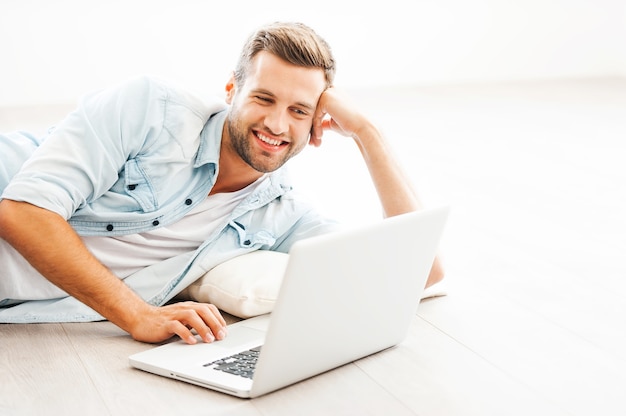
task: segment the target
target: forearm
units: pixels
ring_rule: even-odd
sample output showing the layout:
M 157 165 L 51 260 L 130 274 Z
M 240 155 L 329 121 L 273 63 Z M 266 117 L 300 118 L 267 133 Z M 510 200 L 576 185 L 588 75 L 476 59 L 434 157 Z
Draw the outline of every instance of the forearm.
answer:
M 117 277 L 96 259 L 87 249 L 80 238 L 63 218 L 54 213 L 26 203 L 4 200 L 0 204 L 0 236 L 15 248 L 36 270 L 53 283 L 72 296 L 89 306 L 126 331 L 131 332 L 134 324 L 149 306 Z
M 363 157 L 380 200 L 385 218 L 421 209 L 421 204 L 408 178 L 397 161 L 390 147 L 378 129 L 372 123 L 364 122 L 359 130 L 354 132 L 353 137 L 359 148 Z

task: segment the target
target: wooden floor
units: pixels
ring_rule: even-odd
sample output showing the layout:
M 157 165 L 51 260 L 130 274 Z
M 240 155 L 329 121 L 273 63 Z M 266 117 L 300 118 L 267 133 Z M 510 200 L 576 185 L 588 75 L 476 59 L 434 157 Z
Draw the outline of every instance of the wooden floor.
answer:
M 404 344 L 255 400 L 238 399 L 129 368 L 127 356 L 152 346 L 136 342 L 108 322 L 76 324 L 0 325 L 0 415 L 66 414 L 109 415 L 186 414 L 225 415 L 626 415 L 626 178 L 626 79 L 603 79 L 358 91 L 355 99 L 379 120 L 416 183 L 426 205 L 451 205 L 452 213 L 441 251 L 448 272 L 445 285 L 449 295 L 422 302 Z M 349 221 L 366 221 L 379 213 L 370 187 L 358 186 L 350 181 L 365 174 L 352 145 L 338 141 L 303 155 L 303 168 L 294 171 L 323 205 Z M 0 131 L 25 126 L 30 121 L 49 122 L 65 110 L 61 106 L 35 109 L 0 109 Z

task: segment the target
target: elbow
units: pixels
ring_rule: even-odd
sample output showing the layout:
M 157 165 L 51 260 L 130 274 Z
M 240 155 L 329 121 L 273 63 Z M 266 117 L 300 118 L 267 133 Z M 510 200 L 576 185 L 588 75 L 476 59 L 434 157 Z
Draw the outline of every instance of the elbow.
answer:
M 445 273 L 441 261 L 437 258 L 435 258 L 428 277 L 426 284 L 426 288 L 431 286 L 443 280 L 445 275 Z
M 33 206 L 25 202 L 21 202 L 8 199 L 0 199 L 0 238 L 10 241 L 17 236 L 19 236 L 24 226 L 29 226 L 34 220 L 32 209 Z

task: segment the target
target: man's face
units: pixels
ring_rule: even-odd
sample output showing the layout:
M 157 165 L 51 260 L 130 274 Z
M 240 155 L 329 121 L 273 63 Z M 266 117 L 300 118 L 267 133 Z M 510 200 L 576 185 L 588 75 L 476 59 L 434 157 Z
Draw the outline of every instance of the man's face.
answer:
M 226 124 L 227 140 L 225 144 L 230 146 L 246 163 L 258 172 L 270 172 L 277 169 L 293 156 L 300 152 L 307 144 L 317 103 L 326 86 L 324 73 L 321 69 L 305 68 L 292 65 L 268 52 L 261 52 L 255 56 L 243 85 L 236 85 L 232 77 L 227 86 L 227 102 L 231 105 Z

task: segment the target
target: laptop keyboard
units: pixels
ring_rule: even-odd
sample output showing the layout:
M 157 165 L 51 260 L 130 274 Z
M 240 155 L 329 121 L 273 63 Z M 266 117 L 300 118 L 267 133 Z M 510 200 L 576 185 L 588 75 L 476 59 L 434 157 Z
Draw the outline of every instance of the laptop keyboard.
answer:
M 209 363 L 203 365 L 204 367 L 208 367 L 235 375 L 252 379 L 257 360 L 262 346 L 259 346 Z

